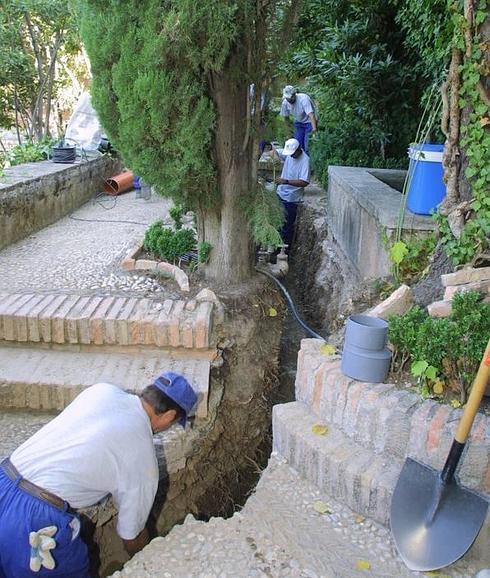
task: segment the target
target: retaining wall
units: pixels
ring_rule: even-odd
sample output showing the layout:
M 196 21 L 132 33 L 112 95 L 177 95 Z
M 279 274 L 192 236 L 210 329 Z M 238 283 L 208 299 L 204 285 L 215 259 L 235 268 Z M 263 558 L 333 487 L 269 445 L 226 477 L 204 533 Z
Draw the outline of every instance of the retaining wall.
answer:
M 121 161 L 105 156 L 77 162 L 73 164 L 57 164 L 47 161 L 28 163 L 5 169 L 5 173 L 0 179 L 0 249 L 5 247 L 53 223 L 74 210 L 90 199 L 97 192 L 103 190 L 103 179 L 118 173 L 121 169 Z
M 351 167 L 330 166 L 328 172 L 327 211 L 328 223 L 336 240 L 363 279 L 384 277 L 390 273 L 390 263 L 385 240 L 391 241 L 395 234 L 400 207 L 403 199 L 401 193 L 386 183 L 403 182 L 405 171 Z M 431 217 L 416 215 L 406 209 L 403 227 L 404 236 L 415 230 L 419 234 L 426 234 L 435 228 Z

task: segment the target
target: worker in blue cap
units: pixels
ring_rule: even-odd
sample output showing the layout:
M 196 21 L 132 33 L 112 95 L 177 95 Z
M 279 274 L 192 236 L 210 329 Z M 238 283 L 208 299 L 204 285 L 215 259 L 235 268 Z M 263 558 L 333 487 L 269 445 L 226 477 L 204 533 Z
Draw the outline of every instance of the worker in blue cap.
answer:
M 146 545 L 149 539 L 146 524 L 156 494 L 159 477 L 158 465 L 153 444 L 153 434 L 166 430 L 177 421 L 184 426 L 197 401 L 196 393 L 183 375 L 165 371 L 137 396 L 111 384 L 100 383 L 87 388 L 61 413 L 15 450 L 12 455 L 0 464 L 0 578 L 54 577 L 61 578 L 86 578 L 90 576 L 87 548 L 80 536 L 80 520 L 76 510 L 94 505 L 110 493 L 118 509 L 117 531 L 131 556 Z

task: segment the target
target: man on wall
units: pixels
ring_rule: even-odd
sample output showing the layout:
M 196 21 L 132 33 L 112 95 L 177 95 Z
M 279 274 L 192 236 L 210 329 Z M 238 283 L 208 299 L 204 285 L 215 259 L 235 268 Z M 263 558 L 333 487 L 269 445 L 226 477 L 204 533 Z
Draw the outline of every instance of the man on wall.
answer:
M 309 134 L 317 131 L 317 117 L 312 99 L 306 93 L 298 93 L 295 87 L 288 85 L 283 90 L 283 98 L 281 106 L 280 115 L 284 117 L 287 123 L 291 114 L 294 118 L 294 136 L 299 142 L 302 149 L 309 155 L 308 138 Z
M 65 410 L 13 452 L 11 456 L 0 464 L 0 578 L 54 577 L 61 578 L 89 578 L 89 563 L 86 546 L 80 536 L 80 520 L 75 510 L 93 505 L 110 493 L 118 509 L 117 530 L 129 554 L 133 555 L 147 544 L 149 539 L 145 526 L 156 494 L 159 479 L 158 466 L 153 443 L 153 434 L 166 430 L 178 419 L 183 426 L 197 399 L 195 392 L 183 376 L 167 371 L 136 396 L 108 383 L 99 383 L 83 391 Z

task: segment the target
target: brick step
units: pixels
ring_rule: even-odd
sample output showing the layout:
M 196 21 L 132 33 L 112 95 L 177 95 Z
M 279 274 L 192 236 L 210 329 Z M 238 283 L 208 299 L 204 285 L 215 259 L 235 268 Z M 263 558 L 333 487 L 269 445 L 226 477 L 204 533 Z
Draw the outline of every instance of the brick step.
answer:
M 189 352 L 181 356 L 176 352 L 156 350 L 135 351 L 129 350 L 123 353 L 89 351 L 85 352 L 77 352 L 62 350 L 24 348 L 5 346 L 0 348 L 0 408 L 62 410 L 85 388 L 98 382 L 109 382 L 131 390 L 140 391 L 159 373 L 166 370 L 182 373 L 195 388 L 199 396 L 196 416 L 204 419 L 207 415 L 207 406 L 209 382 L 210 361 L 202 356 L 191 357 Z
M 18 293 L 0 296 L 0 341 L 37 342 L 64 344 L 125 345 L 154 345 L 160 347 L 206 349 L 210 347 L 210 337 L 212 325 L 213 303 L 206 301 L 162 300 L 123 296 L 82 296 L 75 294 L 58 294 Z
M 403 464 L 403 460 L 392 460 L 388 462 L 383 458 L 355 443 L 333 425 L 323 422 L 329 428 L 326 435 L 313 434 L 312 427 L 320 422 L 305 404 L 297 402 L 273 406 L 273 450 L 286 459 L 297 472 L 321 490 L 347 505 L 355 511 L 372 518 L 383 524 L 388 524 L 391 499 L 394 488 Z
M 295 386 L 296 399 L 308 406 L 317 419 L 327 422 L 340 431 L 358 445 L 385 457 L 386 461 L 395 460 L 404 460 L 407 455 L 437 469 L 442 469 L 452 443 L 462 411 L 432 400 L 423 400 L 417 393 L 388 384 L 372 384 L 357 381 L 342 375 L 340 358 L 326 355 L 321 352 L 321 339 L 304 339 L 298 357 L 298 367 Z M 490 495 L 490 460 L 488 448 L 490 436 L 490 419 L 480 412 L 476 417 L 459 472 L 463 485 Z

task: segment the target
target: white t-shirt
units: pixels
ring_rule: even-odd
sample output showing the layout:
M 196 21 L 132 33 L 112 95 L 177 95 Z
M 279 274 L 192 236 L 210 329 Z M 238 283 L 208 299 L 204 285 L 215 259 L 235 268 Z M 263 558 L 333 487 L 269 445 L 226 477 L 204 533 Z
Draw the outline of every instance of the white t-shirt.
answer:
M 297 93 L 295 102 L 291 103 L 284 99 L 283 99 L 280 112 L 281 116 L 287 117 L 292 114 L 297 122 L 310 122 L 308 115 L 313 112 L 316 115 L 313 103 L 310 97 L 304 93 Z
M 308 183 L 310 182 L 310 165 L 309 156 L 303 151 L 301 155 L 296 159 L 291 156 L 286 156 L 281 175 L 282 178 L 290 180 L 302 180 Z M 277 193 L 284 201 L 296 203 L 300 201 L 304 190 L 303 187 L 298 187 L 282 184 L 277 186 Z
M 159 477 L 150 421 L 138 397 L 127 393 L 115 385 L 100 383 L 85 390 L 61 413 L 12 453 L 11 460 L 23 477 L 64 499 L 74 508 L 81 508 L 93 505 L 111 493 L 118 509 L 117 532 L 124 540 L 134 539 L 144 528 L 156 494 Z

